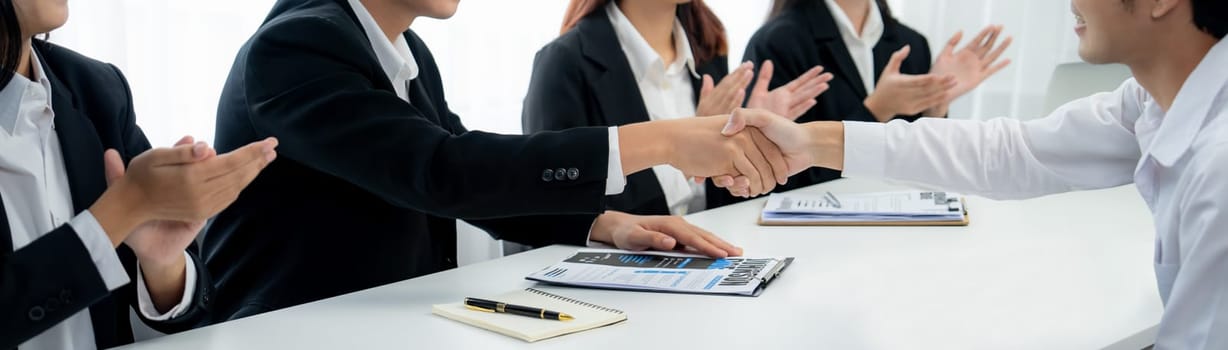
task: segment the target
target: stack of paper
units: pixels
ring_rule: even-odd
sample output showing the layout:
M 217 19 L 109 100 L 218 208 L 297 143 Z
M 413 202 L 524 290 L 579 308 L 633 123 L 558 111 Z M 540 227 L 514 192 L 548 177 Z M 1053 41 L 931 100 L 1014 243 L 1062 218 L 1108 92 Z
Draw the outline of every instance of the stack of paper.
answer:
M 836 195 L 829 193 L 823 194 L 801 193 L 773 194 L 769 197 L 760 219 L 761 225 L 967 225 L 967 218 L 962 195 L 944 192 L 903 191 L 893 192 Z
M 622 250 L 592 249 L 582 249 L 574 256 L 529 275 L 527 279 L 540 282 L 567 286 L 610 289 L 705 294 L 719 294 L 757 296 L 794 260 L 790 257 L 748 258 L 744 257 L 712 258 L 694 255 L 664 252 L 634 252 Z

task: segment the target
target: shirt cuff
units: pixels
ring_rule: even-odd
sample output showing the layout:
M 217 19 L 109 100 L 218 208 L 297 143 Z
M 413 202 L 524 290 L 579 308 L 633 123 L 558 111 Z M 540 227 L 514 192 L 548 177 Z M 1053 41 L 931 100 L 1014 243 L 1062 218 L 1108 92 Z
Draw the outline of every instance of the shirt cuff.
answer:
M 608 129 L 609 147 L 608 145 L 609 152 L 607 177 L 605 195 L 616 195 L 622 193 L 626 184 L 626 180 L 622 168 L 619 144 L 618 127 L 609 127 Z
M 90 255 L 108 291 L 114 291 L 130 282 L 128 275 L 112 243 L 110 238 L 90 211 L 86 210 L 74 217 L 69 224 L 86 248 Z
M 185 267 L 185 281 L 183 293 L 180 302 L 165 313 L 158 312 L 147 289 L 139 264 L 138 263 L 137 272 L 138 307 L 143 317 L 152 321 L 165 321 L 182 315 L 187 311 L 195 294 L 196 280 L 196 273 L 194 261 L 188 253 L 184 252 L 186 262 Z
M 875 123 L 844 121 L 844 157 L 843 175 L 849 177 L 858 177 L 881 178 L 885 177 L 886 153 L 885 129 L 889 124 Z

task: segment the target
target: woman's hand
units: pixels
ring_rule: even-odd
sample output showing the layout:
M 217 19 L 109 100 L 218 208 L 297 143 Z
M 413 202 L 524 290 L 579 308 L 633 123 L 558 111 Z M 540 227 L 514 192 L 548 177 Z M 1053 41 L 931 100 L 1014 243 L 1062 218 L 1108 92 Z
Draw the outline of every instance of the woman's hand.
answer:
M 214 151 L 202 143 L 189 144 L 149 150 L 135 157 L 124 170 L 118 152 L 109 149 L 104 156 L 104 164 L 111 164 L 107 171 L 112 183 L 90 210 L 116 246 L 124 241 L 135 228 L 150 221 L 161 220 L 188 222 L 200 222 L 218 213 L 236 199 L 240 191 L 255 178 L 257 174 L 275 158 L 277 141 L 272 138 L 253 143 L 225 155 L 214 156 Z
M 1011 44 L 1013 39 L 1008 37 L 999 44 L 997 42 L 1004 27 L 1000 26 L 987 26 L 978 35 L 962 49 L 956 51 L 956 47 L 962 39 L 962 32 L 956 33 L 949 41 L 937 58 L 931 70 L 931 74 L 954 77 L 957 84 L 948 93 L 948 98 L 952 100 L 967 93 L 976 87 L 989 77 L 995 74 L 1010 64 L 1010 59 L 998 60 L 1004 52 Z
M 696 108 L 696 115 L 701 116 L 727 115 L 735 109 L 741 107 L 745 98 L 746 88 L 753 77 L 753 64 L 745 62 L 724 78 L 719 84 L 714 86 L 713 78 L 709 75 L 704 75 L 698 104 Z
M 795 120 L 818 103 L 815 98 L 830 88 L 828 84 L 833 77 L 831 73 L 823 73 L 824 67 L 816 66 L 787 84 L 770 91 L 768 89 L 774 70 L 773 61 L 767 60 L 762 64 L 757 81 L 747 102 L 747 108 L 756 109 L 764 109 L 790 119 Z
M 910 47 L 906 46 L 893 54 L 883 71 L 873 93 L 865 99 L 864 104 L 879 122 L 888 122 L 898 115 L 915 115 L 949 101 L 949 90 L 955 87 L 957 82 L 953 76 L 945 76 L 936 74 L 916 75 L 908 75 L 900 73 L 900 66 L 910 51 Z

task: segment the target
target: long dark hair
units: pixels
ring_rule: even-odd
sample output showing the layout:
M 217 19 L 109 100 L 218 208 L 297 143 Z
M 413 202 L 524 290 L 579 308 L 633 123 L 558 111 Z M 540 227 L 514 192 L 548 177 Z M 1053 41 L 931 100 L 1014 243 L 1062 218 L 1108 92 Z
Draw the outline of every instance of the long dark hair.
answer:
M 692 52 L 698 66 L 720 56 L 728 55 L 728 45 L 724 26 L 710 8 L 706 6 L 702 0 L 693 0 L 689 3 L 677 5 L 677 18 L 686 32 L 691 45 Z M 592 13 L 607 6 L 611 0 L 571 0 L 567 9 L 561 29 L 560 34 L 565 33 L 576 26 L 580 20 Z
M 772 8 L 769 13 L 768 20 L 776 17 L 786 10 L 796 7 L 803 4 L 811 3 L 814 5 L 822 6 L 822 4 L 818 4 L 821 0 L 773 0 Z M 886 0 L 875 0 L 880 10 L 884 17 L 889 19 L 893 17 L 890 7 Z
M 23 43 L 23 39 L 18 19 L 13 4 L 13 0 L 0 0 L 0 28 L 3 32 L 0 35 L 0 89 L 3 89 L 13 78 L 20 63 L 20 57 Z

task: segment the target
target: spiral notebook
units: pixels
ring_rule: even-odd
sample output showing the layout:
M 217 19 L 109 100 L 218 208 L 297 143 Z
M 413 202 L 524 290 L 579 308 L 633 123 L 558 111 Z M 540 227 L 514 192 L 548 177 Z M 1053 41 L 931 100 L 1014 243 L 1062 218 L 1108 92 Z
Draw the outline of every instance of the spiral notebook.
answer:
M 460 302 L 448 304 L 437 304 L 432 306 L 432 313 L 449 319 L 531 342 L 606 326 L 625 321 L 627 317 L 623 311 L 573 299 L 532 288 L 524 289 L 488 298 L 507 303 L 543 308 L 552 311 L 559 311 L 573 316 L 574 320 L 568 321 L 546 320 L 510 314 L 481 312 L 468 309 Z

